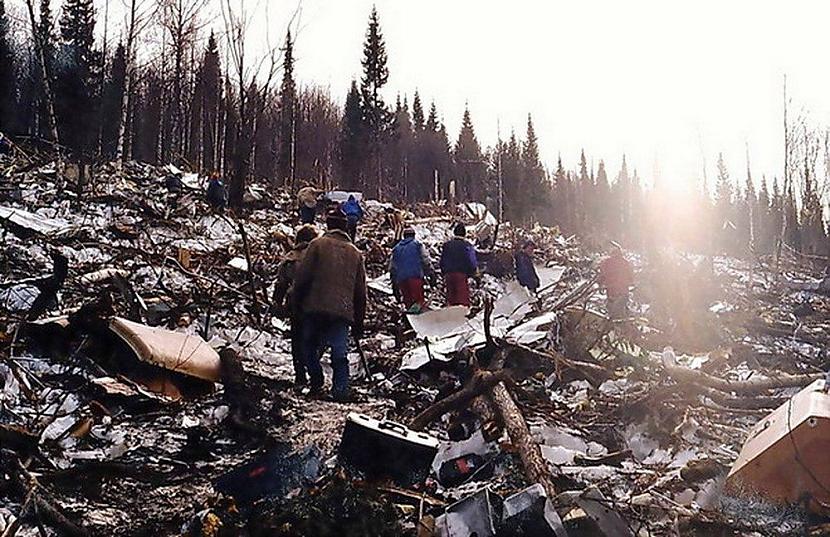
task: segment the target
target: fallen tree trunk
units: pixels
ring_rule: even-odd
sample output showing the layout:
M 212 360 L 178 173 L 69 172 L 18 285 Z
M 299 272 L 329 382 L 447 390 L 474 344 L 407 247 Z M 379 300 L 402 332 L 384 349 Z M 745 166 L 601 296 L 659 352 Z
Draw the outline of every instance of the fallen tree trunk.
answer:
M 502 418 L 513 446 L 518 452 L 524 468 L 526 478 L 532 483 L 541 483 L 550 499 L 556 497 L 557 492 L 552 480 L 547 462 L 542 455 L 540 448 L 531 435 L 523 415 L 513 399 L 504 383 L 500 383 L 493 390 L 493 400 Z
M 423 411 L 411 421 L 410 428 L 414 430 L 422 430 L 434 420 L 447 413 L 468 403 L 477 397 L 485 393 L 498 384 L 510 379 L 509 371 L 499 371 L 494 373 L 486 371 L 477 371 L 466 385 L 460 390 L 435 403 Z
M 675 365 L 664 365 L 666 373 L 679 382 L 690 382 L 724 392 L 746 395 L 760 393 L 774 388 L 803 387 L 817 380 L 825 377 L 824 373 L 807 374 L 767 378 L 751 379 L 744 381 L 731 381 L 712 376 L 702 372 Z
M 598 364 L 570 359 L 555 350 L 536 350 L 518 343 L 510 343 L 501 339 L 496 339 L 498 345 L 510 351 L 524 353 L 543 361 L 552 362 L 559 369 L 563 368 L 577 373 L 580 377 L 590 381 L 593 385 L 598 385 L 613 376 L 606 368 Z

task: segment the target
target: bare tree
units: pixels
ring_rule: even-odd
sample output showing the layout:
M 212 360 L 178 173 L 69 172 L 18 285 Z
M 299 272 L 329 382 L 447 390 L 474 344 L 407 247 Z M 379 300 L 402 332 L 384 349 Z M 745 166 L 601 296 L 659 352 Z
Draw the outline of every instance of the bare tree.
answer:
M 169 143 L 170 149 L 174 155 L 182 155 L 184 148 L 186 126 L 185 122 L 183 89 L 185 85 L 185 74 L 184 64 L 186 52 L 193 47 L 197 36 L 203 25 L 200 21 L 200 15 L 207 5 L 209 0 L 158 0 L 158 4 L 161 25 L 169 34 L 173 60 L 173 67 L 172 94 L 169 106 L 171 117 L 171 139 Z
M 118 131 L 118 140 L 116 152 L 116 165 L 119 170 L 123 163 L 124 158 L 130 158 L 125 153 L 127 126 L 134 88 L 135 60 L 135 43 L 138 37 L 146 28 L 153 17 L 155 7 L 150 0 L 130 0 L 126 24 L 126 43 L 125 47 L 126 71 L 124 89 L 121 99 L 120 112 L 121 116 Z
M 238 116 L 235 140 L 232 152 L 232 169 L 229 174 L 229 204 L 238 208 L 242 205 L 246 182 L 257 128 L 267 103 L 273 92 L 272 84 L 281 67 L 283 50 L 279 45 L 273 46 L 269 45 L 265 54 L 258 58 L 251 58 L 248 54 L 249 35 L 254 13 L 247 9 L 246 0 L 222 0 L 221 5 L 227 41 L 229 61 L 228 72 L 232 71 L 232 81 L 235 86 L 236 109 Z M 299 5 L 288 22 L 289 27 L 298 19 Z M 266 28 L 268 25 L 268 13 L 266 9 Z

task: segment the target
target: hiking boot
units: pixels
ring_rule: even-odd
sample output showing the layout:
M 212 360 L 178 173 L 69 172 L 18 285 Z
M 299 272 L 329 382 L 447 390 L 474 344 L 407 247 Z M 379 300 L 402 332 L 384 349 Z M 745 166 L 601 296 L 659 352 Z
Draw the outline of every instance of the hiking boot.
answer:
M 331 400 L 337 403 L 354 403 L 359 402 L 351 390 L 344 391 L 332 392 L 331 396 Z

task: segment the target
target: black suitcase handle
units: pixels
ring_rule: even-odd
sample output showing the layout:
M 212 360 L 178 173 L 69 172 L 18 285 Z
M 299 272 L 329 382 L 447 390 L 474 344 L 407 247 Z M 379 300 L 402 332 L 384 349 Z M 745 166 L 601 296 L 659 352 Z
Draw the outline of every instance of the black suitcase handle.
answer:
M 407 436 L 408 431 L 406 427 L 393 421 L 385 420 L 378 423 L 378 428 L 382 430 L 390 430 L 398 433 L 404 436 Z

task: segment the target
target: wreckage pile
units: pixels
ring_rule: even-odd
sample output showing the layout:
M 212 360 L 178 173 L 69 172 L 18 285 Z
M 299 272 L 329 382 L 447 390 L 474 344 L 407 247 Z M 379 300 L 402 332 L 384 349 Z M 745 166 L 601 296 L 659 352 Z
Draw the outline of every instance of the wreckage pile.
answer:
M 470 224 L 487 268 L 475 285 L 473 308 L 442 308 L 442 290 L 430 289 L 431 312 L 406 316 L 394 305 L 386 265 L 394 234 L 385 217 L 390 206 L 367 199 L 368 216 L 355 241 L 366 257 L 371 293 L 364 348 L 370 371 L 364 371 L 357 353 L 349 356 L 359 400 L 345 405 L 311 398 L 291 389 L 290 345 L 285 321 L 268 314 L 268 299 L 278 258 L 289 246 L 297 223 L 291 194 L 257 185 L 249 190 L 245 215 L 215 214 L 204 203 L 202 178 L 183 173 L 184 191 L 173 195 L 165 187 L 165 177 L 174 170 L 135 163 L 94 169 L 93 180 L 79 187 L 59 162 L 1 162 L 0 221 L 2 228 L 0 299 L 0 535 L 440 535 L 748 535 L 821 533 L 828 482 L 819 447 L 828 441 L 824 378 L 830 302 L 808 283 L 813 267 L 803 259 L 787 259 L 788 277 L 806 285 L 776 285 L 770 262 L 673 255 L 634 259 L 638 272 L 634 320 L 608 321 L 595 277 L 596 252 L 583 251 L 577 239 L 545 228 L 521 229 L 497 221 L 482 205 L 412 207 L 406 218 L 435 258 L 455 219 Z M 512 245 L 525 237 L 536 242 L 542 286 L 534 297 L 512 280 Z

